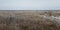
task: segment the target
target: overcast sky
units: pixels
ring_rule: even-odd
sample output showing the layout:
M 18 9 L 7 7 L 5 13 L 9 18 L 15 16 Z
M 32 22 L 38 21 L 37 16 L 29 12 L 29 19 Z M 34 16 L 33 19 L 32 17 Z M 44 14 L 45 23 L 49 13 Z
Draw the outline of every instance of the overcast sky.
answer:
M 53 9 L 56 10 L 60 10 L 60 0 L 0 0 L 0 10 L 49 10 Z

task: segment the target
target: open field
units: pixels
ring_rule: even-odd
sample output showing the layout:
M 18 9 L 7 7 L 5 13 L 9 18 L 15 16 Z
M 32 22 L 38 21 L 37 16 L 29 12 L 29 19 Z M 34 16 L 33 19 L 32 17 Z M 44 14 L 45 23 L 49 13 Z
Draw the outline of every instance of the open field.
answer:
M 55 11 L 50 10 L 46 11 L 48 10 L 44 11 L 45 10 L 41 11 L 38 11 L 34 10 L 36 11 L 32 10 L 24 10 L 26 11 L 22 10 L 18 11 L 20 10 L 13 11 L 15 10 L 9 10 L 11 11 L 7 10 L 0 10 L 0 30 L 60 30 L 60 11 L 57 10 Z

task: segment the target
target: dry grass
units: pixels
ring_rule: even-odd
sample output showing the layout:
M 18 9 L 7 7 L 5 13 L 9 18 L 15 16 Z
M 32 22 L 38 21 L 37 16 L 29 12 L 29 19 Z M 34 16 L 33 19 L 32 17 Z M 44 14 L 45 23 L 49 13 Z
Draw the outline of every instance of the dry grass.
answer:
M 42 17 L 38 16 L 39 15 L 43 15 L 47 14 L 47 16 L 51 16 L 51 15 L 58 16 L 59 15 L 60 17 L 59 13 L 60 14 L 59 12 L 57 15 L 54 14 L 56 13 L 46 12 L 28 12 L 24 13 L 26 12 L 20 13 L 15 13 L 17 12 L 13 13 L 14 12 L 8 13 L 9 12 L 3 13 L 4 12 L 0 13 L 0 30 L 60 30 L 60 26 L 58 27 L 54 21 L 51 21 L 51 19 L 46 19 Z M 1 16 L 1 14 L 2 14 L 2 15 Z M 7 16 L 7 17 L 6 18 L 6 16 Z

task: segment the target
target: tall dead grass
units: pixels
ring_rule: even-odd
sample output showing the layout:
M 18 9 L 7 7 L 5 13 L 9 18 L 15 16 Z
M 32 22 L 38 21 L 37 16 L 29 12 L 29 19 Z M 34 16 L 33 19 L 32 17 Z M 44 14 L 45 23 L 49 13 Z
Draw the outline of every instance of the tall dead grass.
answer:
M 59 28 L 54 21 L 51 21 L 51 19 L 45 19 L 42 17 L 36 15 L 41 15 L 38 13 L 20 13 L 22 14 L 18 13 L 20 14 L 15 14 L 14 13 L 15 17 L 10 16 L 12 17 L 6 17 L 3 15 L 4 16 L 0 16 L 0 30 L 60 30 L 60 26 Z M 48 12 L 47 14 L 49 14 Z M 44 14 L 45 14 L 45 13 L 44 12 Z M 51 15 L 51 14 L 50 13 L 50 15 Z

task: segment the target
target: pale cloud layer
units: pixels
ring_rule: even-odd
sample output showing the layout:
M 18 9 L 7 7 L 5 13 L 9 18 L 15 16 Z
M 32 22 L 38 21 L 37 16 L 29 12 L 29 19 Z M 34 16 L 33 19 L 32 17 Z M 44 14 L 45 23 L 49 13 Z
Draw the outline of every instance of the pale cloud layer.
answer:
M 53 9 L 56 10 L 60 10 L 60 0 L 0 0 L 0 10 L 49 10 Z

